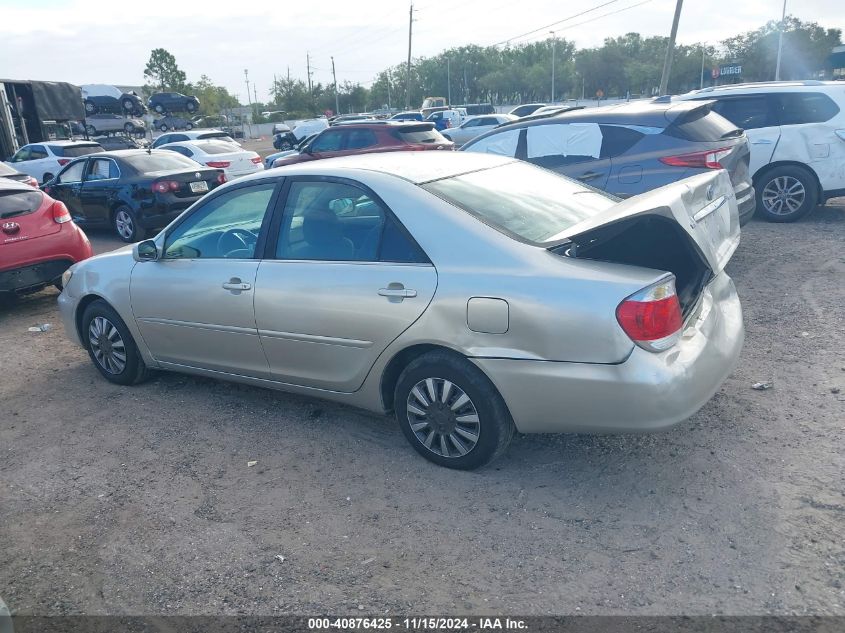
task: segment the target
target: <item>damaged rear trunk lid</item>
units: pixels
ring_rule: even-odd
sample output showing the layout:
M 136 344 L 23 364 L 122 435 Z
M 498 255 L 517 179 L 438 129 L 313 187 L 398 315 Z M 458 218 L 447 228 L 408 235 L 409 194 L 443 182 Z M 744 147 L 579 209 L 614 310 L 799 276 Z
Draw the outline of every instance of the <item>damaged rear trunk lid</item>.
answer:
M 569 228 L 554 237 L 558 243 L 550 248 L 552 252 L 569 257 L 614 262 L 668 271 L 675 275 L 678 296 L 685 318 L 693 311 L 702 291 L 712 278 L 722 271 L 738 246 L 740 235 L 737 204 L 732 184 L 727 172 L 720 171 L 696 176 L 629 199 Z

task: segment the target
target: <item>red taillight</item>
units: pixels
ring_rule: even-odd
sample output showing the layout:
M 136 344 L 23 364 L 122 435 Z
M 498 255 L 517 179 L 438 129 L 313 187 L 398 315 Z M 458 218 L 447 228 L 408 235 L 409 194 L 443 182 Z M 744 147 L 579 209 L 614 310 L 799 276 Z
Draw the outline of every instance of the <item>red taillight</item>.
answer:
M 60 158 L 56 160 L 60 166 L 64 166 L 67 165 L 70 161 L 70 159 L 62 158 Z
M 67 208 L 63 202 L 59 201 L 55 201 L 52 205 L 52 215 L 54 222 L 60 224 L 70 222 L 72 218 Z
M 217 180 L 218 184 L 223 184 L 227 182 L 227 181 L 226 177 L 224 173 L 220 173 L 219 175 L 218 173 Z
M 679 340 L 683 323 L 681 310 L 675 288 L 675 277 L 671 276 L 630 296 L 620 303 L 616 310 L 617 321 L 632 341 L 642 348 L 652 352 L 659 352 L 670 348 Z
M 159 193 L 167 193 L 173 191 L 178 191 L 181 187 L 181 183 L 174 181 L 168 181 L 157 181 L 152 184 L 152 191 Z
M 213 168 L 224 168 L 229 167 L 231 163 L 228 161 L 211 161 L 206 163 L 207 166 Z
M 259 156 L 257 156 L 253 158 L 252 157 L 251 162 L 254 164 L 258 164 L 262 162 L 262 158 Z
M 717 169 L 724 168 L 719 161 L 732 152 L 732 148 L 722 148 L 720 149 L 689 153 L 675 156 L 661 157 L 659 160 L 663 163 L 672 166 Z

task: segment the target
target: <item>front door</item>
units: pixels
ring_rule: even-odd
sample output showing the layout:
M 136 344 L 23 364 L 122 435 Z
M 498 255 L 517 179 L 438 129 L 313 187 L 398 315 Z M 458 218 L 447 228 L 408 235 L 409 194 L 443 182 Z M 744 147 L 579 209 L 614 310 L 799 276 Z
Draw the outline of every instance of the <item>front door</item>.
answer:
M 75 221 L 86 222 L 88 218 L 82 204 L 81 194 L 83 177 L 87 161 L 83 158 L 67 165 L 58 175 L 54 184 L 50 186 L 47 192 L 51 197 L 64 203 Z
M 282 382 L 349 393 L 359 388 L 373 364 L 386 347 L 420 317 L 434 295 L 438 277 L 432 264 L 383 203 L 364 187 L 347 180 L 313 180 L 296 178 L 288 187 L 284 212 L 268 239 L 269 249 L 257 272 L 255 302 L 256 322 L 273 378 Z
M 276 186 L 276 182 L 242 185 L 212 196 L 165 235 L 161 260 L 137 263 L 132 271 L 130 291 L 132 310 L 141 333 L 153 356 L 161 362 L 256 377 L 267 377 L 268 368 L 255 325 L 253 302 L 257 268 L 256 247 Z

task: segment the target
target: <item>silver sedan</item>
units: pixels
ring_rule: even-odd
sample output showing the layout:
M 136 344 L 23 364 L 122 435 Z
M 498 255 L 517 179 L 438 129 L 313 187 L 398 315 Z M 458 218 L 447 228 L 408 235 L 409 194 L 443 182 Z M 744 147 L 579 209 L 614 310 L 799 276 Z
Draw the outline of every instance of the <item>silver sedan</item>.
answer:
M 740 302 L 724 267 L 739 242 L 736 200 L 726 173 L 703 174 L 622 202 L 570 179 L 512 159 L 468 153 L 402 152 L 324 160 L 263 172 L 228 184 L 203 197 L 155 238 L 75 264 L 65 275 L 59 305 L 68 336 L 87 350 L 96 369 L 109 381 L 124 385 L 138 383 L 154 369 L 186 372 L 331 399 L 381 413 L 394 412 L 404 434 L 419 454 L 443 466 L 470 470 L 503 453 L 514 432 L 623 432 L 662 429 L 688 418 L 710 398 L 735 365 L 744 337 Z

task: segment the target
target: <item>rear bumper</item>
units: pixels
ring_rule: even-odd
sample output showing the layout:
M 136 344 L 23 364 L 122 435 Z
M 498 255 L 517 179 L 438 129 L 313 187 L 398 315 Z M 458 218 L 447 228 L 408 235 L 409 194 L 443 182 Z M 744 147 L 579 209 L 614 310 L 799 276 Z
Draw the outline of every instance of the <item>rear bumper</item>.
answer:
M 33 288 L 37 288 L 57 281 L 61 276 L 74 262 L 69 259 L 57 259 L 37 263 L 6 270 L 0 272 L 0 293 L 23 291 Z
M 736 191 L 739 220 L 740 226 L 744 226 L 754 215 L 756 208 L 756 194 L 753 186 L 749 186 L 748 188 L 741 191 Z
M 158 199 L 152 203 L 143 205 L 137 214 L 138 224 L 145 229 L 158 229 L 164 227 L 175 219 L 201 197 L 182 199 L 170 194 L 156 194 Z
M 680 342 L 668 352 L 653 354 L 636 347 L 625 362 L 615 365 L 496 359 L 471 359 L 494 383 L 503 397 L 520 432 L 637 432 L 668 428 L 690 417 L 710 399 L 736 365 L 744 339 L 741 305 L 732 280 L 723 272 L 705 289 L 701 309 L 694 323 L 688 325 Z

